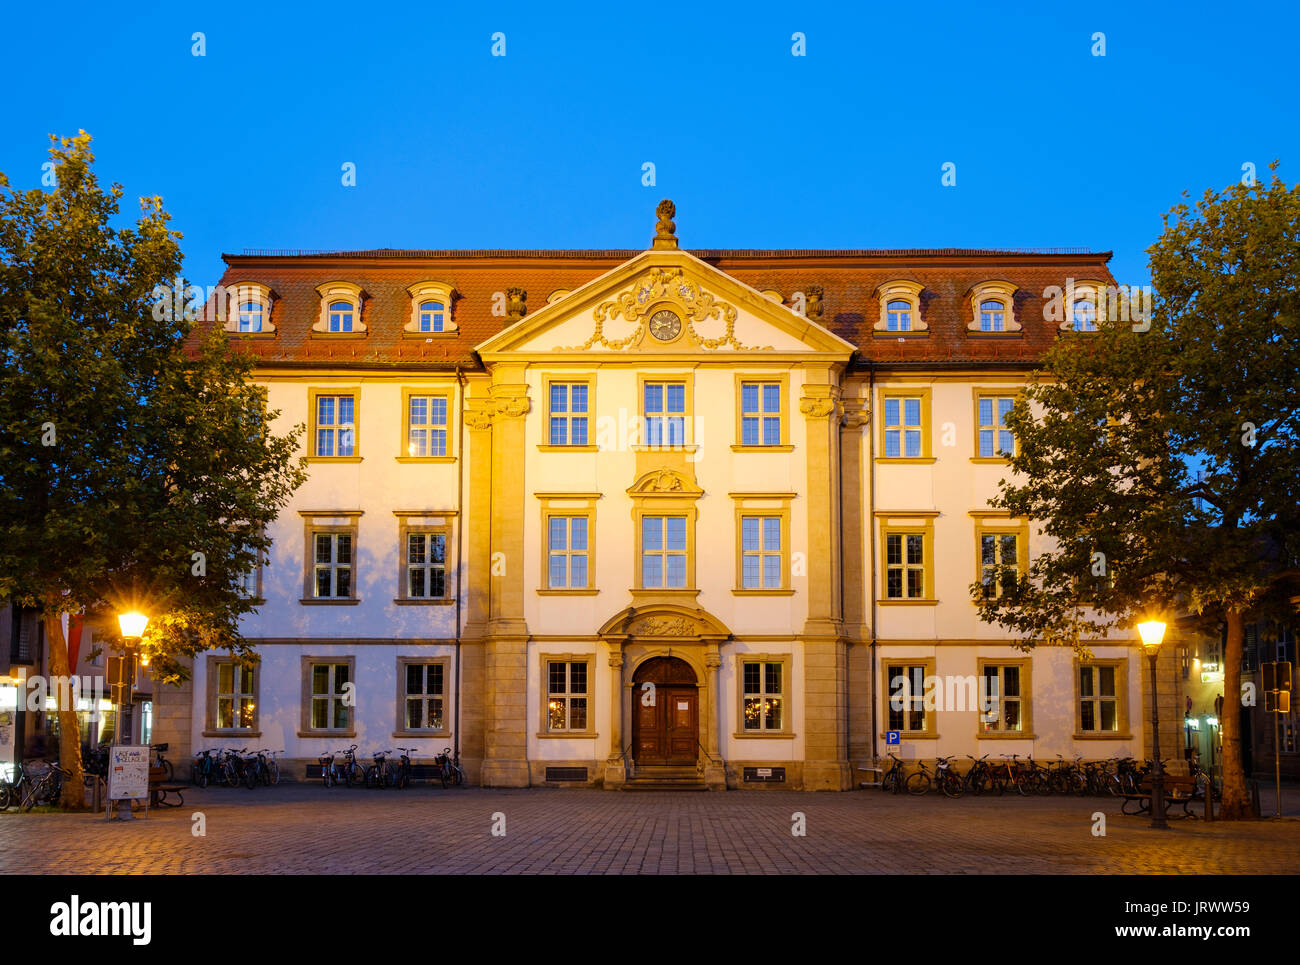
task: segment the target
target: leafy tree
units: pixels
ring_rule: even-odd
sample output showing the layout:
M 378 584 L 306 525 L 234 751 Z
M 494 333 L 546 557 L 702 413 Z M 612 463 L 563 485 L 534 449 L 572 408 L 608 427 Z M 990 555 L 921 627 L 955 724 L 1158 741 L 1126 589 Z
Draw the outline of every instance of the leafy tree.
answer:
M 183 675 L 183 659 L 211 647 L 228 647 L 243 660 L 253 659 L 236 626 L 253 605 L 239 590 L 240 577 L 271 544 L 264 532 L 305 476 L 293 458 L 302 427 L 280 438 L 270 433 L 265 392 L 250 383 L 251 358 L 230 349 L 220 326 L 204 326 L 175 312 L 156 310 L 155 289 L 178 275 L 182 256 L 160 197 L 144 198 L 135 227 L 114 228 L 122 187 L 102 191 L 92 170 L 91 138 L 82 131 L 77 138 L 53 140 L 50 152 L 57 180 L 54 190 L 14 191 L 0 173 L 0 547 L 0 598 L 41 609 L 54 678 L 71 673 L 61 617 L 84 611 L 116 631 L 115 611 L 138 607 L 152 617 L 143 644 L 155 679 L 173 683 Z M 59 692 L 60 758 L 73 774 L 64 791 L 64 806 L 81 806 L 80 730 L 66 694 Z
M 1053 545 L 1032 561 L 1025 577 L 1003 573 L 1004 593 L 986 596 L 980 584 L 971 586 L 982 616 L 1020 633 L 1023 646 L 1052 642 L 1080 648 L 1112 626 L 1130 627 L 1147 616 L 1189 610 L 1227 625 L 1223 690 L 1229 709 L 1238 701 L 1246 618 L 1295 616 L 1284 582 L 1300 550 L 1300 395 L 1297 391 L 1300 351 L 1300 187 L 1288 187 L 1277 177 L 1274 163 L 1272 181 L 1207 192 L 1194 209 L 1181 203 L 1164 216 L 1162 236 L 1148 249 L 1155 295 L 1150 329 L 1103 317 L 1096 333 L 1065 333 L 1043 359 L 1044 366 L 1007 418 L 1019 448 L 993 505 L 1039 521 Z M 1239 714 L 1226 708 L 1221 719 L 1224 773 L 1223 816 L 1243 818 L 1250 812 L 1242 760 Z

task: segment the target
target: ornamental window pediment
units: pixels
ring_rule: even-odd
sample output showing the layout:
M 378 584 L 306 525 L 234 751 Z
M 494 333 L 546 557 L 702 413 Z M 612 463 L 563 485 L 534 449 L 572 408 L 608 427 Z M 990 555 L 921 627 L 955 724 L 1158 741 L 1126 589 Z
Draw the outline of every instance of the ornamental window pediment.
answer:
M 880 315 L 874 326 L 876 332 L 916 332 L 928 330 L 928 325 L 922 316 L 920 296 L 925 287 L 920 283 L 903 278 L 881 284 L 876 290 L 880 305 Z
M 1022 326 L 1016 312 L 1015 295 L 1020 288 L 1011 282 L 1000 280 L 989 280 L 976 285 L 969 291 L 969 319 L 966 327 L 968 331 L 977 334 L 1002 334 L 1021 331 Z
M 455 333 L 457 329 L 452 310 L 452 301 L 455 293 L 451 284 L 435 281 L 423 281 L 408 287 L 407 292 L 411 299 L 410 315 L 404 327 L 405 334 L 428 336 Z
M 259 282 L 244 281 L 225 286 L 228 300 L 224 329 L 227 333 L 249 335 L 262 335 L 274 333 L 275 326 L 272 320 L 272 294 L 267 286 Z
M 350 282 L 334 281 L 322 284 L 316 288 L 321 300 L 319 317 L 312 327 L 313 332 L 328 335 L 352 335 L 366 333 L 366 327 L 362 320 L 362 304 L 363 294 L 360 286 Z

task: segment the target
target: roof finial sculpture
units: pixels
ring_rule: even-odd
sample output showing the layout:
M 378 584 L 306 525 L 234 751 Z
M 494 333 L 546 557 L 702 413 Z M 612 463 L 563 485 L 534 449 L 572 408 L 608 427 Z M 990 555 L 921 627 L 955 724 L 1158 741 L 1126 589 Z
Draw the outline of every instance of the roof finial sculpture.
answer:
M 675 213 L 675 207 L 674 202 L 668 199 L 663 199 L 658 205 L 656 211 L 658 218 L 655 235 L 651 246 L 655 249 L 676 249 L 678 244 L 675 232 L 675 224 L 673 220 Z

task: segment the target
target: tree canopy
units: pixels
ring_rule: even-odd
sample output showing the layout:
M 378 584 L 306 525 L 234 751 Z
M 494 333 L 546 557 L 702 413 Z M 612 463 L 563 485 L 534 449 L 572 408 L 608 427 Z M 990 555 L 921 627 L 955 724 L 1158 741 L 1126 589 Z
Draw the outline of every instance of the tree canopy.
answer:
M 999 594 L 971 586 L 982 617 L 1018 632 L 1025 646 L 1053 642 L 1083 649 L 1113 626 L 1128 627 L 1146 617 L 1190 611 L 1227 623 L 1224 694 L 1234 701 L 1240 688 L 1241 639 L 1245 616 L 1278 615 L 1288 606 L 1278 578 L 1295 568 L 1300 538 L 1300 391 L 1300 187 L 1288 187 L 1276 176 L 1269 182 L 1208 191 L 1194 208 L 1181 203 L 1164 216 L 1162 235 L 1148 251 L 1155 294 L 1150 328 L 1100 316 L 1097 332 L 1063 333 L 1007 419 L 1018 446 L 994 506 L 1037 521 L 1048 540 L 1022 576 L 1006 571 Z M 1224 714 L 1225 813 L 1238 816 L 1245 805 L 1237 714 Z
M 207 326 L 170 311 L 155 311 L 155 288 L 172 286 L 182 267 L 179 240 L 159 197 L 143 198 L 134 227 L 115 227 L 122 187 L 102 190 L 95 176 L 89 135 L 54 141 L 50 151 L 57 183 L 53 190 L 14 191 L 0 173 L 0 577 L 0 598 L 43 611 L 54 674 L 69 672 L 59 616 L 79 612 L 106 616 L 123 607 L 143 609 L 152 619 L 145 639 L 155 678 L 175 681 L 183 672 L 183 658 L 217 645 L 248 658 L 237 622 L 255 603 L 240 591 L 241 577 L 270 546 L 266 530 L 305 476 L 294 457 L 302 426 L 283 436 L 272 435 L 264 391 L 250 382 L 251 358 L 231 349 L 220 326 Z M 64 765 L 75 752 L 76 719 L 71 713 L 61 719 Z

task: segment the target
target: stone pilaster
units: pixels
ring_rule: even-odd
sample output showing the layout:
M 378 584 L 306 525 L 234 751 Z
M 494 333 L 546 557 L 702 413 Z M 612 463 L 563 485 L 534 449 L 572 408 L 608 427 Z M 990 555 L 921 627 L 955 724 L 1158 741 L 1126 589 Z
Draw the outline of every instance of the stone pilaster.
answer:
M 848 663 L 843 634 L 840 588 L 840 512 L 839 508 L 840 388 L 830 382 L 831 371 L 809 373 L 800 402 L 807 432 L 805 485 L 808 518 L 807 575 L 808 610 L 803 632 L 798 636 L 803 648 L 804 670 L 805 788 L 843 790 L 852 786 L 848 755 L 847 728 Z
M 707 642 L 705 646 L 706 685 L 707 689 L 707 717 L 705 739 L 705 745 L 708 756 L 705 764 L 704 779 L 709 790 L 726 790 L 726 774 L 720 751 L 719 730 L 719 702 L 720 696 L 719 675 L 721 664 L 720 648 L 718 642 Z
M 485 752 L 481 783 L 488 786 L 529 786 L 530 778 L 527 756 L 527 628 L 524 616 L 524 476 L 519 467 L 525 444 L 525 417 L 530 407 L 522 369 L 502 366 L 495 374 L 487 408 L 491 411 L 491 550 L 488 573 L 489 590 L 487 632 L 484 641 Z
M 603 786 L 607 789 L 617 789 L 626 782 L 626 763 L 623 751 L 623 710 L 625 701 L 624 660 L 621 645 L 611 643 L 608 658 L 611 699 L 610 715 L 610 744 L 609 753 L 603 772 Z
M 871 677 L 870 616 L 868 611 L 870 573 L 867 552 L 864 502 L 869 489 L 868 468 L 864 466 L 863 432 L 870 424 L 870 403 L 868 399 L 849 395 L 850 389 L 846 389 L 840 424 L 841 531 L 843 606 L 844 633 L 847 646 L 848 754 L 851 765 L 872 765 L 871 706 L 874 689 Z
M 460 457 L 467 460 L 461 523 L 465 526 L 466 558 L 458 562 L 465 602 L 464 625 L 461 635 L 459 688 L 456 696 L 460 703 L 460 726 L 459 745 L 467 780 L 476 784 L 482 782 L 482 767 L 485 754 L 486 704 L 486 678 L 484 640 L 487 631 L 491 564 L 491 534 L 492 426 L 494 409 L 485 380 L 471 381 L 465 407 L 466 446 Z

